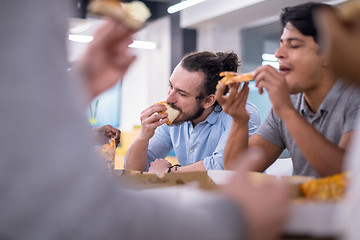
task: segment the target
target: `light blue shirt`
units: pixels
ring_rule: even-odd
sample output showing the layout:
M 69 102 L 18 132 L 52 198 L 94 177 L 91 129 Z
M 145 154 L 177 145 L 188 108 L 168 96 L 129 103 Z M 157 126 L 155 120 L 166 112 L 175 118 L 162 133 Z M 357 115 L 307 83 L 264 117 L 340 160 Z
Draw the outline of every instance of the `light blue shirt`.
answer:
M 194 128 L 191 121 L 184 122 L 178 125 L 169 125 L 164 124 L 157 128 L 154 135 L 150 140 L 147 154 L 148 158 L 148 163 L 160 158 L 164 159 L 173 148 L 178 161 L 181 166 L 189 165 L 202 160 L 206 170 L 223 170 L 224 168 L 223 156 L 225 146 L 230 129 L 232 120 L 231 116 L 225 113 L 222 109 L 220 105 L 217 105 L 208 117 L 203 121 L 198 123 Z M 246 108 L 250 115 L 249 126 L 249 136 L 252 135 L 260 124 L 260 118 L 257 107 L 247 101 Z

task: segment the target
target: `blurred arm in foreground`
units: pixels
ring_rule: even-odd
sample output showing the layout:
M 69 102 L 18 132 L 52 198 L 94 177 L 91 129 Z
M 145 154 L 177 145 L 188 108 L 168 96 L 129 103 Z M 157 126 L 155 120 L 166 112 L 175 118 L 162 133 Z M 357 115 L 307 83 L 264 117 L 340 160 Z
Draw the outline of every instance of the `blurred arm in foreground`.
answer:
M 360 61 L 360 1 L 348 1 L 343 4 L 335 11 L 331 11 L 324 9 L 316 16 L 321 30 L 321 43 L 323 48 L 329 56 L 330 63 L 338 75 L 360 87 L 360 69 L 359 65 Z M 355 240 L 359 238 L 360 234 L 359 223 L 360 225 L 360 210 L 359 206 L 360 198 L 360 175 L 357 173 L 360 169 L 360 134 L 356 133 L 352 142 L 350 150 L 345 162 L 345 170 L 354 172 L 351 175 L 351 179 L 348 185 L 346 196 L 339 208 L 338 223 L 342 240 Z M 358 129 L 360 126 L 360 118 L 358 118 Z
M 70 13 L 69 1 L 47 0 L 30 0 L 26 1 L 3 1 L 0 10 L 0 15 L 5 20 L 0 22 L 0 28 L 4 37 L 0 38 L 0 110 L 2 114 L 0 128 L 0 196 L 0 238 L 5 239 L 167 239 L 244 239 L 248 236 L 253 239 L 274 239 L 280 232 L 287 206 L 282 203 L 286 200 L 284 189 L 270 186 L 275 192 L 269 196 L 262 188 L 253 188 L 238 179 L 230 183 L 226 197 L 207 199 L 201 204 L 174 208 L 173 204 L 158 198 L 154 199 L 141 192 L 133 192 L 123 189 L 109 177 L 104 166 L 93 153 L 87 121 L 83 115 L 83 111 L 76 106 L 80 100 L 77 92 L 73 90 L 74 81 L 68 80 L 65 37 L 68 31 L 67 13 Z M 131 38 L 131 32 L 118 23 L 108 20 L 95 36 L 79 66 L 88 84 L 89 97 L 93 97 L 111 86 L 122 77 L 134 58 L 128 51 L 127 46 Z M 266 238 L 257 237 L 257 233 L 267 233 Z M 19 146 L 19 135 L 25 144 Z M 81 141 L 73 136 L 82 136 Z M 253 205 L 256 201 L 259 206 L 253 208 Z M 250 195 L 258 199 L 249 200 Z M 268 226 L 274 226 L 268 232 Z

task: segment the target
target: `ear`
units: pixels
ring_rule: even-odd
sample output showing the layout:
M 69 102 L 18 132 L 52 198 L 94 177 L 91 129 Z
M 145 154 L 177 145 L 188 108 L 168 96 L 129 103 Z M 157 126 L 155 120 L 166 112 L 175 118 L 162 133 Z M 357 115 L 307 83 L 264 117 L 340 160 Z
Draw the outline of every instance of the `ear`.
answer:
M 206 109 L 214 105 L 214 104 L 216 100 L 215 94 L 210 94 L 210 95 L 204 98 L 204 102 L 203 107 Z

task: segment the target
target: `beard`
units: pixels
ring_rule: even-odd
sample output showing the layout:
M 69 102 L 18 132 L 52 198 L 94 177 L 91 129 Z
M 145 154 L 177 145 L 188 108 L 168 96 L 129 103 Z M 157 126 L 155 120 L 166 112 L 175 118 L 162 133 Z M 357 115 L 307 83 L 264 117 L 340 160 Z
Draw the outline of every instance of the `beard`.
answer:
M 175 120 L 175 121 L 173 124 L 177 125 L 184 122 L 188 121 L 192 121 L 200 117 L 203 113 L 205 109 L 198 103 L 196 105 L 193 113 L 184 113 L 180 107 L 179 109 L 179 107 L 169 103 L 170 106 L 175 109 L 179 110 L 182 115 L 182 119 L 179 119 L 179 121 Z

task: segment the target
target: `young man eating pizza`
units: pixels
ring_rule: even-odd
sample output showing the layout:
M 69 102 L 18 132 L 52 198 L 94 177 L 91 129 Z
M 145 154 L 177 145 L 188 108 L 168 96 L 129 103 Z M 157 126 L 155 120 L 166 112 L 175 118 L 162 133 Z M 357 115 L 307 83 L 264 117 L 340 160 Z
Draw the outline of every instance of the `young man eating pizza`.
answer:
M 284 8 L 281 17 L 283 29 L 280 41 L 280 46 L 276 53 L 280 67 L 280 72 L 270 66 L 262 66 L 256 69 L 254 76 L 256 80 L 256 85 L 261 93 L 266 88 L 272 103 L 272 108 L 266 120 L 248 140 L 247 125 L 245 124 L 249 118 L 248 114 L 241 109 L 246 98 L 248 90 L 246 84 L 239 93 L 237 85 L 233 85 L 228 96 L 223 95 L 225 85 L 220 85 L 216 94 L 218 100 L 225 112 L 229 113 L 233 119 L 232 126 L 225 149 L 225 169 L 233 169 L 235 156 L 249 147 L 257 146 L 265 151 L 265 159 L 252 170 L 263 171 L 274 162 L 285 148 L 289 150 L 293 164 L 293 174 L 319 177 L 331 175 L 342 171 L 343 160 L 351 138 L 355 131 L 355 123 L 360 101 L 359 92 L 339 79 L 330 66 L 326 54 L 322 53 L 317 42 L 317 32 L 313 19 L 313 13 L 321 7 L 332 7 L 328 5 L 319 3 L 309 3 L 292 7 Z
M 172 125 L 163 124 L 168 121 L 167 114 L 154 114 L 166 110 L 165 106 L 161 104 L 155 104 L 144 110 L 141 114 L 141 131 L 126 153 L 125 158 L 125 169 L 145 171 L 149 166 L 149 171 L 161 175 L 169 171 L 193 171 L 218 170 L 223 169 L 223 154 L 227 137 L 231 126 L 231 117 L 223 111 L 215 98 L 216 85 L 221 78 L 220 73 L 224 71 L 237 71 L 239 64 L 238 56 L 232 52 L 225 53 L 199 52 L 187 54 L 176 67 L 170 78 L 168 95 L 166 102 L 173 108 L 181 112 Z M 250 121 L 246 123 L 250 135 L 255 131 L 260 122 L 259 114 L 255 106 L 247 102 L 243 104 L 250 116 Z M 180 166 L 174 167 L 165 158 L 173 148 Z

